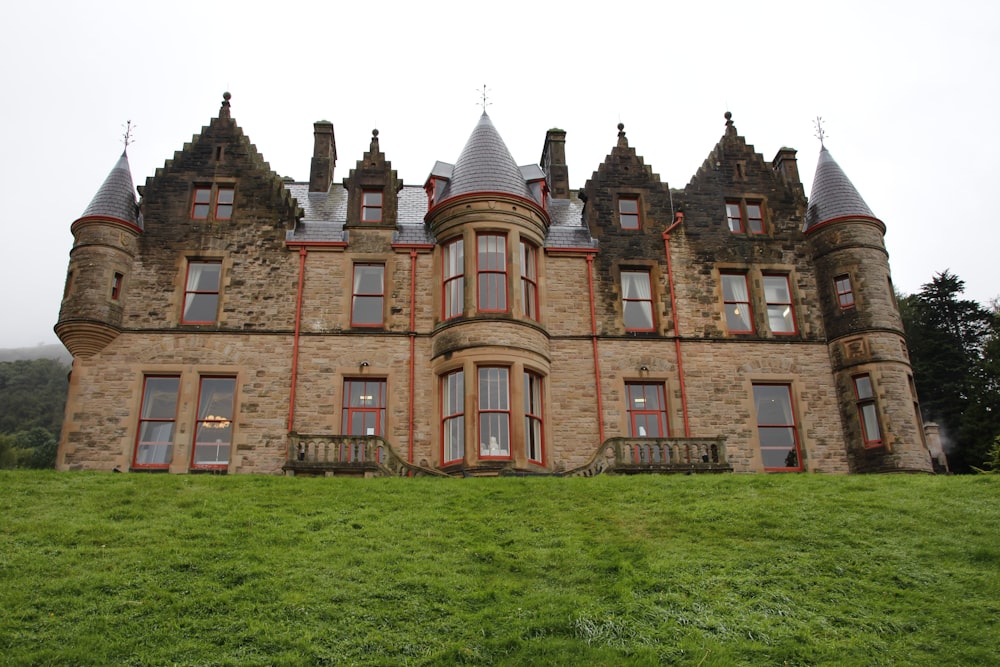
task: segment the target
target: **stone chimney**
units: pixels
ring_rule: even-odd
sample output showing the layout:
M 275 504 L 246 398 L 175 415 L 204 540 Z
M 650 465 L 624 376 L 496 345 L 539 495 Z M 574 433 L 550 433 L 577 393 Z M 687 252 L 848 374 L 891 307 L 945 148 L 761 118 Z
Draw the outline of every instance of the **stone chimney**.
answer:
M 566 131 L 554 128 L 547 131 L 542 155 L 540 161 L 540 165 L 547 177 L 550 195 L 554 198 L 563 199 L 568 199 L 570 195 L 568 176 L 568 167 L 566 163 L 565 148 Z
M 314 124 L 314 152 L 311 163 L 309 187 L 309 192 L 328 192 L 334 177 L 334 169 L 337 158 L 333 124 L 328 121 L 319 121 Z
M 788 182 L 796 185 L 800 184 L 800 179 L 797 167 L 796 150 L 788 147 L 781 147 L 772 162 L 772 168 Z

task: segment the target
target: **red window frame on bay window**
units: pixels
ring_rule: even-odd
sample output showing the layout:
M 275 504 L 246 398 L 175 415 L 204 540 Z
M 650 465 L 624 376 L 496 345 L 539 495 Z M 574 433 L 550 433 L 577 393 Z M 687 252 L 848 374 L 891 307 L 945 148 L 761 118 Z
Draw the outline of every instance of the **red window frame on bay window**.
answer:
M 464 239 L 460 237 L 443 244 L 442 249 L 443 319 L 450 319 L 464 314 Z
M 507 312 L 507 287 L 506 238 L 505 234 L 487 233 L 477 234 L 477 311 L 482 312 Z
M 478 372 L 478 389 L 479 405 L 477 417 L 480 444 L 479 459 L 511 459 L 510 414 L 510 391 L 509 380 L 510 370 L 506 367 L 479 367 Z
M 794 406 L 790 385 L 779 383 L 756 383 L 752 385 L 762 462 L 766 471 L 801 471 L 803 466 Z
M 461 368 L 441 377 L 441 422 L 442 444 L 442 466 L 463 461 L 465 453 L 465 401 L 464 372 Z
M 884 445 L 878 417 L 878 412 L 872 382 L 869 374 L 861 374 L 852 377 L 856 398 L 858 415 L 863 437 L 863 444 L 865 448 L 876 448 Z
M 839 306 L 841 310 L 851 309 L 855 307 L 855 300 L 851 280 L 849 274 L 844 274 L 834 278 L 834 284 Z
M 663 438 L 670 436 L 664 387 L 663 382 L 626 382 L 627 409 L 629 420 L 629 437 L 637 437 Z
M 520 244 L 520 262 L 522 293 L 522 306 L 525 316 L 535 321 L 539 320 L 538 309 L 537 261 L 537 248 L 532 244 L 522 240 Z
M 201 376 L 199 387 L 198 411 L 195 428 L 195 439 L 192 447 L 191 464 L 192 469 L 224 469 L 228 467 L 231 454 L 232 444 L 233 423 L 235 408 L 236 378 L 221 376 Z
M 776 335 L 793 335 L 798 333 L 789 276 L 782 274 L 763 274 L 762 279 L 770 331 Z
M 542 383 L 542 376 L 526 370 L 524 376 L 525 455 L 529 461 L 540 465 L 544 464 L 544 450 L 543 446 L 544 430 Z
M 381 222 L 383 219 L 383 192 L 380 190 L 362 190 L 361 222 Z
M 152 375 L 144 377 L 142 400 L 140 408 L 132 466 L 139 469 L 168 469 L 172 460 L 180 383 L 180 376 L 161 376 Z

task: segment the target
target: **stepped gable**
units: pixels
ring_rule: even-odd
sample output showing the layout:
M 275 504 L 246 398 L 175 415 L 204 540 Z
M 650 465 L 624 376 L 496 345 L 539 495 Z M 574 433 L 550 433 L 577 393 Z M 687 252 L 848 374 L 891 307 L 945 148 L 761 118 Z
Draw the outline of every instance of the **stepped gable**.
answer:
M 379 130 L 373 129 L 369 149 L 349 172 L 348 176 L 343 179 L 343 184 L 348 193 L 347 226 L 361 225 L 368 226 L 394 226 L 397 218 L 397 196 L 404 186 L 379 146 Z M 361 212 L 364 192 L 379 191 L 382 195 L 382 218 L 377 221 L 369 221 L 361 220 Z
M 81 216 L 81 218 L 96 217 L 121 221 L 142 228 L 142 221 L 137 204 L 136 196 L 126 150 L 121 156 Z
M 753 176 L 766 174 L 769 180 L 773 175 L 772 167 L 756 149 L 753 145 L 747 143 L 745 137 L 739 135 L 732 120 L 732 113 L 727 111 L 724 115 L 726 128 L 724 134 L 686 186 L 686 191 L 699 191 L 710 190 L 722 184 L 730 184 L 751 180 Z
M 488 115 L 484 112 L 469 138 L 452 171 L 450 180 L 443 194 L 441 200 L 466 194 L 481 192 L 495 192 L 511 194 L 528 199 L 533 199 L 526 184 L 523 173 L 514 160 L 500 135 L 492 123 Z
M 804 231 L 830 220 L 849 217 L 877 219 L 849 179 L 826 148 L 822 145 L 819 157 L 809 200 Z
M 634 180 L 634 173 L 644 174 L 644 180 L 650 182 L 661 183 L 660 176 L 652 171 L 652 167 L 645 164 L 642 156 L 637 155 L 634 148 L 629 146 L 623 123 L 618 123 L 618 138 L 615 146 L 605 159 L 592 174 L 591 178 L 585 185 L 584 190 L 588 190 L 592 181 L 606 180 L 612 171 L 628 170 L 630 165 L 636 165 L 640 168 L 631 175 L 629 180 Z
M 203 126 L 200 133 L 195 135 L 161 167 L 156 169 L 154 176 L 148 177 L 141 191 L 144 201 L 156 199 L 160 195 L 167 199 L 177 196 L 175 192 L 171 192 L 173 176 L 181 176 L 185 173 L 195 172 L 207 178 L 221 177 L 236 178 L 252 177 L 255 181 L 254 188 L 258 197 L 265 192 L 267 198 L 262 202 L 280 212 L 281 223 L 290 229 L 304 213 L 287 188 L 284 179 L 274 172 L 231 115 L 230 108 L 231 93 L 226 92 L 217 118 L 213 118 L 208 126 Z M 164 192 L 159 192 L 162 185 Z

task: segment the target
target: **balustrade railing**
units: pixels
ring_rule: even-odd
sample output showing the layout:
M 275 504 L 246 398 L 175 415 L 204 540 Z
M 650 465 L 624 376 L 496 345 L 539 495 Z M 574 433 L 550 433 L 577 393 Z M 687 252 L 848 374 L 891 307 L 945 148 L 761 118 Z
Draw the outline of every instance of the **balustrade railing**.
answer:
M 387 441 L 380 436 L 332 435 L 309 435 L 292 432 L 288 436 L 286 463 L 284 467 L 286 472 L 336 473 L 364 474 L 374 476 L 390 476 L 425 475 L 448 476 L 444 473 L 409 463 L 399 456 Z
M 591 476 L 604 473 L 677 472 L 715 472 L 732 470 L 726 459 L 724 438 L 612 438 L 605 441 L 587 464 L 565 473 L 569 475 Z

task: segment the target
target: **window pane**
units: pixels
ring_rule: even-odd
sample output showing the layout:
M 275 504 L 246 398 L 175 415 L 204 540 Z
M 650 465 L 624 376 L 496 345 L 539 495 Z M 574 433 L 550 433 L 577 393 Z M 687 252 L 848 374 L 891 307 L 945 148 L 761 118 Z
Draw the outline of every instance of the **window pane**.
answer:
M 218 308 L 218 294 L 189 294 L 183 317 L 184 322 L 215 322 Z
M 365 191 L 363 195 L 364 203 L 365 206 L 375 206 L 380 207 L 382 204 L 382 199 L 383 193 L 380 191 Z
M 801 463 L 789 385 L 778 385 L 754 384 L 753 391 L 762 461 L 765 469 L 801 469 Z
M 751 233 L 763 233 L 763 220 L 762 211 L 760 205 L 747 203 L 747 224 Z
M 456 371 L 442 378 L 442 417 L 443 461 L 447 462 L 459 460 L 464 457 L 464 435 L 465 431 L 464 416 L 464 372 Z
M 750 332 L 753 330 L 746 275 L 722 274 L 721 278 L 727 330 L 731 332 Z
M 789 333 L 794 332 L 795 328 L 790 305 L 769 306 L 768 307 L 769 326 L 772 332 L 781 333 Z
M 173 377 L 146 378 L 143 402 L 142 419 L 174 419 L 176 415 L 177 396 L 179 387 L 179 378 Z
M 623 302 L 623 318 L 626 330 L 653 330 L 653 320 L 649 273 L 645 272 L 623 271 L 621 275 Z
M 881 441 L 881 434 L 877 416 L 876 407 L 874 403 L 865 403 L 861 408 L 865 439 L 866 443 L 872 443 Z
M 235 390 L 235 378 L 202 378 L 200 385 L 198 417 L 192 461 L 192 465 L 228 465 L 232 436 Z
M 743 231 L 742 224 L 740 203 L 727 203 L 726 206 L 727 220 L 730 231 L 737 232 Z
M 869 399 L 873 397 L 873 394 L 870 376 L 865 375 L 854 378 L 857 395 L 858 399 Z
M 221 186 L 218 190 L 218 204 L 232 204 L 234 201 L 234 188 L 221 188 Z
M 772 332 L 779 333 L 794 333 L 795 327 L 788 276 L 764 276 L 763 281 L 765 297 L 768 307 L 769 326 Z

